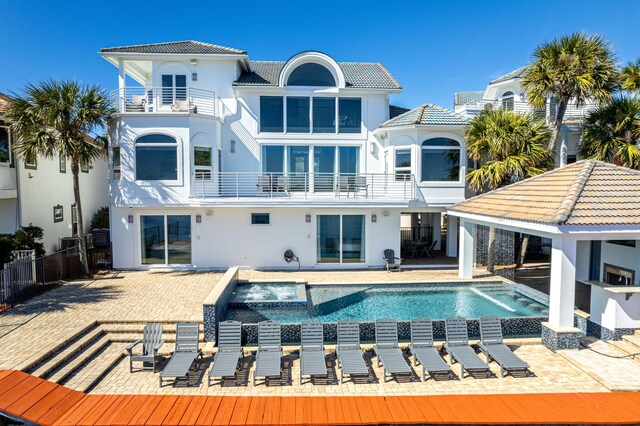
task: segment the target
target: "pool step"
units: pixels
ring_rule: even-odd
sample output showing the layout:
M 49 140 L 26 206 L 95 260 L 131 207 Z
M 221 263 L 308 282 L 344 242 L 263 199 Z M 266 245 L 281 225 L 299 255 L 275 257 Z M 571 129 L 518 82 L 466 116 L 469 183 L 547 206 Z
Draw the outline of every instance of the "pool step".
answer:
M 116 344 L 108 344 L 90 358 L 83 364 L 79 366 L 70 374 L 65 377 L 61 384 L 72 389 L 82 392 L 88 392 L 119 362 L 124 358 L 122 347 Z

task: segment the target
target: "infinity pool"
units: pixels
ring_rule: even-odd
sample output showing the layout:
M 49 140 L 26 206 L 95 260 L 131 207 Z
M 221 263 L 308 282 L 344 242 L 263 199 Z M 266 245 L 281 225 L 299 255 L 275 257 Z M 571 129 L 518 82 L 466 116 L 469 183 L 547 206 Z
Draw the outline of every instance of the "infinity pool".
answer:
M 515 317 L 544 317 L 549 314 L 546 306 L 513 290 L 509 285 L 498 283 L 449 284 L 437 284 L 375 285 L 329 285 L 307 286 L 307 306 L 302 306 L 272 307 L 267 304 L 226 309 L 226 319 L 233 319 L 248 323 L 254 323 L 268 319 L 288 323 L 295 323 L 311 319 L 317 319 L 324 322 L 333 322 L 343 319 L 354 319 L 360 321 L 374 321 L 380 318 L 394 318 L 400 320 L 409 320 L 413 318 L 426 317 L 441 319 L 452 316 L 462 316 L 468 318 L 477 318 L 487 315 L 493 315 L 504 318 Z

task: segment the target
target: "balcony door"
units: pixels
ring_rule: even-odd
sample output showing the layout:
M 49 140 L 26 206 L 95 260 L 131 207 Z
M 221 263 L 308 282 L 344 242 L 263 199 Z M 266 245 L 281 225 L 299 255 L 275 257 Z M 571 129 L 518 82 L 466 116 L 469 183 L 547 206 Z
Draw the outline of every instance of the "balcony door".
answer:
M 365 263 L 365 215 L 317 215 L 317 263 Z
M 174 105 L 176 100 L 181 101 L 186 101 L 187 98 L 186 93 L 186 75 L 182 74 L 162 74 L 162 105 Z
M 191 233 L 191 215 L 145 215 L 140 217 L 141 229 L 141 263 L 145 265 L 168 265 L 191 264 L 192 260 Z

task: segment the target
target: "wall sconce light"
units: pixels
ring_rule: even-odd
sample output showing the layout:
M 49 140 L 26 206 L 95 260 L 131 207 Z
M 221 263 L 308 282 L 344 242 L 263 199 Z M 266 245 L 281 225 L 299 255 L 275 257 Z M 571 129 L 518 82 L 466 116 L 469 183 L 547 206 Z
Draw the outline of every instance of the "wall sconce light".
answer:
M 377 214 L 373 214 L 372 213 L 371 218 L 372 223 L 376 223 L 377 221 Z
M 195 72 L 194 71 L 191 75 L 191 80 L 193 81 L 197 81 L 198 77 L 198 74 Z
M 196 217 L 196 223 L 200 224 L 201 222 L 202 224 L 202 218 L 201 214 L 197 214 Z
M 305 218 L 306 223 L 310 223 L 311 221 L 311 214 L 307 214 L 306 213 Z
M 235 140 L 231 140 L 230 143 L 230 151 L 231 153 L 235 153 L 236 151 L 236 144 Z
M 207 209 L 206 211 L 206 215 L 209 216 L 213 216 L 213 210 L 211 209 Z
M 198 63 L 197 59 L 191 59 L 190 61 L 191 65 L 197 65 Z
M 128 217 L 128 223 L 131 224 L 134 222 L 134 216 L 131 214 L 129 214 Z
M 376 150 L 376 146 L 375 142 L 371 141 L 369 146 L 370 154 L 375 154 Z
M 383 216 L 388 217 L 390 215 L 389 211 L 386 211 L 386 210 L 382 212 Z

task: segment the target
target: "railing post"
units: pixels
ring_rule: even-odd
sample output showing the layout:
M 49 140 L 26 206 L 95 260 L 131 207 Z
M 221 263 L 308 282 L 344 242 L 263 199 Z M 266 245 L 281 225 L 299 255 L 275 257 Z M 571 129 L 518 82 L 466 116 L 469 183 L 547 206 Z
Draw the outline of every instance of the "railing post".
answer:
M 236 172 L 235 174 L 236 176 L 236 198 L 239 198 L 239 173 Z

